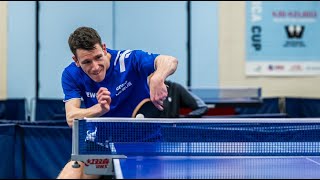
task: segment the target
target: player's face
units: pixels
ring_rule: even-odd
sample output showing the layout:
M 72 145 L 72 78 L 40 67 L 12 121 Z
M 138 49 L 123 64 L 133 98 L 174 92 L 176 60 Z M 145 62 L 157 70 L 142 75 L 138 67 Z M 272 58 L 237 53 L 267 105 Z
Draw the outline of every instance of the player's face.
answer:
M 79 68 L 80 66 L 84 72 L 93 80 L 96 82 L 100 82 L 105 78 L 106 72 L 110 65 L 110 59 L 111 55 L 106 51 L 105 44 L 102 45 L 102 48 L 99 44 L 95 44 L 95 49 L 91 50 L 77 49 L 76 52 L 76 57 L 74 56 L 73 58 Z

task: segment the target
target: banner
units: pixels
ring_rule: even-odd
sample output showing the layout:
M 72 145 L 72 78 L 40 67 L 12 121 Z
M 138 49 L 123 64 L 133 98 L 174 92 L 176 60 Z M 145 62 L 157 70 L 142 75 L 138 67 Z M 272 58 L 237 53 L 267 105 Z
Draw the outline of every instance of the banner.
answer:
M 295 76 L 320 75 L 320 23 L 319 19 L 320 11 L 320 2 L 314 1 L 255 1 L 246 1 L 246 8 L 246 75 L 251 76 Z

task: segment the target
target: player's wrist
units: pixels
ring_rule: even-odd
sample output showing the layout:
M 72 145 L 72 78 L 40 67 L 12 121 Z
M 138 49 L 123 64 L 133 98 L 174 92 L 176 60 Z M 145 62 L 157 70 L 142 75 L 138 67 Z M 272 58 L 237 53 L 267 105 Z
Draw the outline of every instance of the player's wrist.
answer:
M 153 84 L 160 84 L 164 83 L 165 79 L 165 78 L 162 77 L 162 76 L 155 73 L 156 74 L 153 74 L 150 78 L 150 82 L 148 83 Z
M 92 106 L 93 110 L 93 114 L 94 113 L 96 117 L 99 117 L 106 113 L 110 110 L 110 106 L 106 104 L 101 104 L 99 103 L 94 106 Z

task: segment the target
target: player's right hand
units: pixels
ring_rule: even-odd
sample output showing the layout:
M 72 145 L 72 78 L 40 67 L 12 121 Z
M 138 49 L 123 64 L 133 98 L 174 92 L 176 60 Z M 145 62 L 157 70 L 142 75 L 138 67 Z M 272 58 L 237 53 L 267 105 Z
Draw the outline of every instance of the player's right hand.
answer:
M 104 87 L 102 87 L 98 90 L 97 94 L 96 99 L 97 97 L 98 102 L 105 111 L 108 112 L 110 109 L 111 100 L 111 96 L 110 96 L 111 94 L 109 90 L 108 92 L 108 89 Z
M 163 79 L 159 76 L 155 75 L 157 74 L 152 74 L 149 79 L 150 97 L 151 100 L 155 106 L 156 107 L 161 111 L 163 111 L 164 110 L 163 103 L 166 98 L 167 98 L 168 94 L 167 88 L 165 84 Z

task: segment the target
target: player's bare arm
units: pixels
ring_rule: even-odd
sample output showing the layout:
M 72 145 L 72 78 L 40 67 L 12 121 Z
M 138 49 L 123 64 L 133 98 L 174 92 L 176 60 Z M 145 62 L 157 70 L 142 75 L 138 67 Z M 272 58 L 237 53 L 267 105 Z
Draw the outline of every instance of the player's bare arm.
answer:
M 178 64 L 178 60 L 174 57 L 165 55 L 159 55 L 155 60 L 155 64 L 156 70 L 150 78 L 149 80 L 150 94 L 150 99 L 159 110 L 163 110 L 163 102 L 166 98 L 168 94 L 166 86 L 164 82 L 166 78 L 175 72 Z
M 106 113 L 110 110 L 110 105 L 111 101 L 110 92 L 105 88 L 100 88 L 98 92 L 97 91 L 97 96 L 98 104 L 95 105 L 89 108 L 80 108 L 81 103 L 81 99 L 72 99 L 66 102 L 65 105 L 67 122 L 70 128 L 71 127 L 72 127 L 74 118 L 75 119 L 80 119 L 86 117 L 99 117 Z

